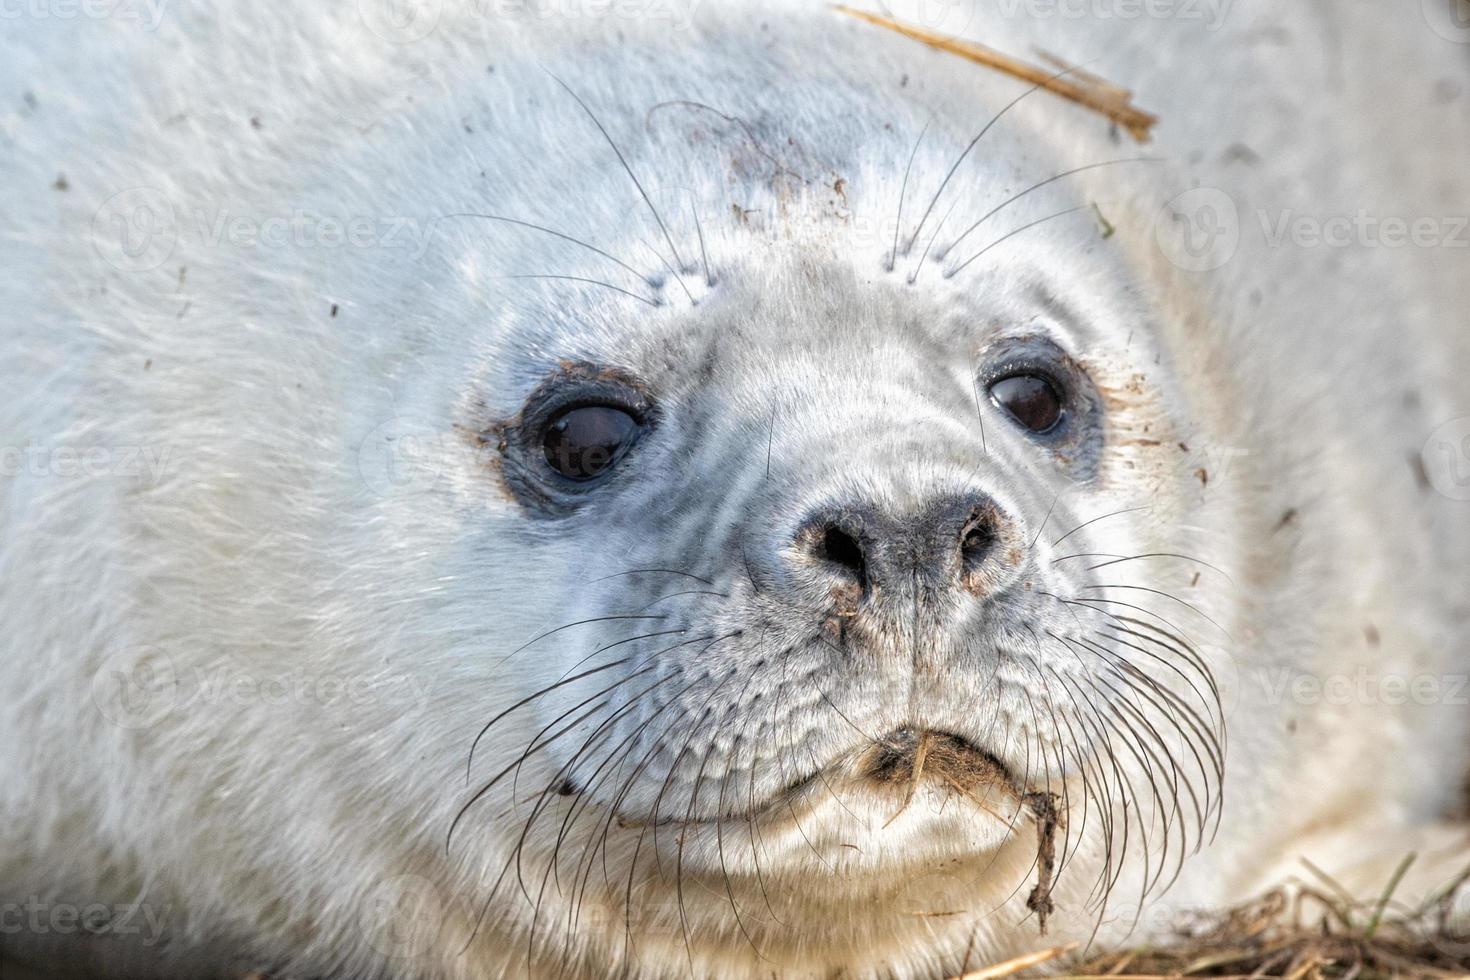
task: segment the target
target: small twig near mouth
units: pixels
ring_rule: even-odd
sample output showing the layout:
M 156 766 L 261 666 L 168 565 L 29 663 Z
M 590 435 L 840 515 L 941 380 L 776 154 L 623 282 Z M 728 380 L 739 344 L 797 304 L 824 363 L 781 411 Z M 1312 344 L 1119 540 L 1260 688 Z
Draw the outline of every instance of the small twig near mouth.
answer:
M 914 797 L 917 787 L 922 779 L 932 737 L 932 733 L 926 732 L 921 736 L 915 749 L 911 765 L 910 776 L 903 801 L 899 808 L 883 825 L 884 830 L 908 809 Z
M 1049 792 L 1032 792 L 1024 795 L 1020 801 L 1031 811 L 1036 822 L 1038 845 L 1037 865 L 1038 873 L 1037 883 L 1027 899 L 1027 908 L 1037 914 L 1041 934 L 1046 935 L 1047 921 L 1055 909 L 1051 896 L 1055 866 L 1055 837 L 1058 824 L 1057 795 Z

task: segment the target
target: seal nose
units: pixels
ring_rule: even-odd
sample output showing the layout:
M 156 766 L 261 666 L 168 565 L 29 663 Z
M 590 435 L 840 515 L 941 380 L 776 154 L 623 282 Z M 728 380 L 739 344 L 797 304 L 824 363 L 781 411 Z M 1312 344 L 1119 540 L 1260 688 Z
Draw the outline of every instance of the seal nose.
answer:
M 1020 562 L 1009 545 L 1017 535 L 1014 523 L 987 494 L 971 492 L 944 495 L 931 501 L 916 514 L 896 516 L 869 504 L 830 508 L 811 515 L 796 531 L 796 552 L 849 606 L 882 590 L 898 591 L 913 586 L 935 590 L 960 587 L 979 595 L 993 590 L 1000 567 Z

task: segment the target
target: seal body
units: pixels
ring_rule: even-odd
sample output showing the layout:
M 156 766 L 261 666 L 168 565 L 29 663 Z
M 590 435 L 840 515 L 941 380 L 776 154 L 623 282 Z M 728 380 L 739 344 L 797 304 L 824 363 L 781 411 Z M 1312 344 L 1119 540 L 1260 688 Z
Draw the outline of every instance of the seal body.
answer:
M 1166 938 L 1179 911 L 1239 901 L 1281 880 L 1302 856 L 1375 895 L 1406 851 L 1424 855 L 1403 887 L 1425 895 L 1467 859 L 1463 832 L 1448 822 L 1466 764 L 1465 310 L 1466 52 L 1438 6 L 1170 5 L 1131 16 L 1062 7 L 894 9 L 895 17 L 1125 84 L 1161 121 L 1143 148 L 1087 108 L 818 5 L 376 6 L 284 13 L 225 3 L 75 20 L 30 13 L 4 33 L 3 435 L 0 897 L 24 924 L 6 944 L 25 959 L 196 976 L 259 968 L 301 976 L 942 976 L 1066 939 Z

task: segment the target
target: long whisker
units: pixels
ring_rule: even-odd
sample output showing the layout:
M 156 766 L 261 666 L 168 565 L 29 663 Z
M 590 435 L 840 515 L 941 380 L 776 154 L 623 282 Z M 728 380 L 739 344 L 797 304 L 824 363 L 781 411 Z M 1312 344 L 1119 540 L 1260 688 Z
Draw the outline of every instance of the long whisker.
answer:
M 910 285 L 915 283 L 944 226 L 960 202 L 957 200 L 951 204 L 936 226 L 919 258 L 914 262 L 906 281 Z
M 466 785 L 470 779 L 475 751 L 480 742 L 493 726 L 516 710 L 561 687 L 597 673 L 625 664 L 632 658 L 624 658 L 561 679 L 519 700 L 494 716 L 480 731 L 473 742 L 466 765 Z
M 917 151 L 932 121 L 932 116 L 925 123 L 911 150 L 901 183 L 900 192 L 895 220 L 892 250 L 887 267 L 887 271 L 891 272 L 895 269 L 898 244 L 902 222 L 903 208 L 910 175 Z
M 445 215 L 446 218 L 473 218 L 501 222 L 542 232 L 553 237 L 575 244 L 610 261 L 638 278 L 651 288 L 657 290 L 658 286 L 657 282 L 627 263 L 601 248 L 589 242 L 545 226 L 515 218 L 490 213 L 476 212 L 456 212 Z
M 1055 182 L 1070 176 L 1095 169 L 1128 163 L 1147 162 L 1160 162 L 1160 158 L 1146 157 L 1133 157 L 1089 164 L 1064 171 L 1037 182 L 1007 198 L 980 217 L 947 246 L 946 252 L 952 251 L 982 224 L 997 213 L 1030 194 Z
M 715 280 L 711 272 L 705 238 L 703 232 L 697 204 L 693 201 L 691 192 L 691 211 L 695 224 L 706 288 L 714 288 Z
M 669 618 L 664 615 L 618 614 L 577 621 L 565 624 L 537 635 L 508 654 L 500 663 L 523 651 L 541 640 L 567 629 L 579 626 L 611 621 L 634 620 L 661 620 Z
M 971 140 L 957 158 L 944 177 L 910 238 L 905 250 L 906 254 L 912 250 L 913 246 L 934 208 L 959 167 L 985 135 L 1015 106 L 1045 86 L 1076 70 L 1075 65 L 1062 70 L 1044 81 L 1035 84 L 1013 99 L 998 111 L 991 118 Z
M 1056 547 L 1076 533 L 1099 522 L 1116 517 L 1152 509 L 1148 507 L 1134 507 L 1108 513 L 1082 523 L 1073 528 L 1061 537 L 1052 542 L 1052 547 Z
M 582 98 L 565 82 L 559 77 L 548 71 L 552 78 L 573 98 L 592 121 L 615 154 L 622 168 L 632 181 L 655 220 L 674 257 L 674 275 L 693 303 L 693 298 L 677 269 L 683 267 L 683 262 L 665 223 L 642 184 L 628 163 L 622 152 L 601 121 Z
M 1095 555 L 1086 557 L 1106 557 L 1111 560 L 1088 566 L 1087 571 L 1091 571 L 1123 563 L 1147 559 L 1168 558 L 1183 560 L 1202 566 L 1220 575 L 1233 585 L 1235 584 L 1230 575 L 1215 565 L 1193 556 L 1180 553 L 1160 552 L 1126 556 L 1113 556 Z
M 490 793 L 493 788 L 506 776 L 514 772 L 512 800 L 515 794 L 514 786 L 518 782 L 520 769 L 527 759 L 557 741 L 607 704 L 603 698 L 620 687 L 656 668 L 654 658 L 664 651 L 658 651 L 645 657 L 640 666 L 626 676 L 594 693 L 562 713 L 545 726 L 529 743 L 518 759 L 500 771 L 474 794 L 460 809 L 451 823 L 446 839 L 447 850 L 457 827 L 471 808 Z M 599 701 L 550 738 L 545 737 L 546 733 L 563 719 L 595 700 Z M 674 649 L 687 644 L 676 644 L 668 649 Z M 632 639 L 644 639 L 649 637 L 641 636 Z
M 943 274 L 946 279 L 951 278 L 985 254 L 1012 238 L 1039 225 L 1083 210 L 1082 206 L 1076 206 L 1045 216 L 1022 225 L 982 248 L 968 259 Z
M 661 301 L 649 298 L 610 283 L 592 278 L 557 274 L 513 274 L 495 277 L 511 280 L 552 280 L 567 281 L 603 287 L 631 298 L 656 309 L 662 305 Z
M 1231 635 L 1216 621 L 1192 603 L 1166 592 L 1148 587 L 1122 584 L 1096 584 L 1082 587 L 1087 590 L 1121 589 L 1126 590 L 1139 591 L 1159 596 L 1179 604 L 1191 610 L 1217 629 L 1229 639 Z
M 708 579 L 680 570 L 664 568 L 637 568 L 615 573 L 590 580 L 592 584 L 619 577 L 640 574 L 658 573 L 686 577 L 702 583 L 713 588 L 714 582 Z

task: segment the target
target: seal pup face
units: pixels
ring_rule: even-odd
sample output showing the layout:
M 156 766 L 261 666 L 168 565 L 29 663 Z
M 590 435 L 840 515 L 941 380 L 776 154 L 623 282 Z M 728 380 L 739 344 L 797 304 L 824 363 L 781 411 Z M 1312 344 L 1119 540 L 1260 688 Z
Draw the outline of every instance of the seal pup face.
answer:
M 936 910 L 998 908 L 1010 901 L 1045 925 L 1060 897 L 1080 928 L 1122 880 L 1145 891 L 1163 886 L 1218 819 L 1223 745 L 1218 687 L 1195 637 L 1204 613 L 1175 592 L 1204 568 L 1188 533 L 1157 521 L 1198 483 L 1177 461 L 1188 422 L 1147 378 L 1163 352 L 1147 336 L 1155 314 L 1132 296 L 1124 264 L 1087 253 L 1097 232 L 1086 223 L 961 275 L 942 275 L 952 239 L 931 258 L 843 235 L 814 194 L 787 199 L 780 236 L 740 220 L 699 227 L 701 253 L 620 295 L 594 282 L 596 255 L 546 301 L 517 305 L 484 396 L 465 409 L 488 458 L 479 490 L 517 520 L 500 531 L 515 563 L 504 572 L 537 581 L 536 624 L 503 653 L 520 687 L 478 735 L 503 748 L 456 821 L 463 829 L 489 794 L 516 840 L 506 864 L 524 879 L 527 905 L 554 907 L 541 930 L 582 936 L 604 924 L 611 943 L 812 959 L 896 945 Z M 569 908 L 554 882 L 571 880 Z

